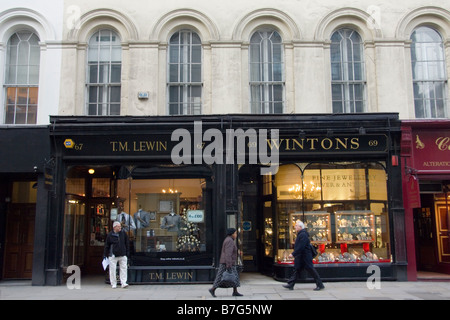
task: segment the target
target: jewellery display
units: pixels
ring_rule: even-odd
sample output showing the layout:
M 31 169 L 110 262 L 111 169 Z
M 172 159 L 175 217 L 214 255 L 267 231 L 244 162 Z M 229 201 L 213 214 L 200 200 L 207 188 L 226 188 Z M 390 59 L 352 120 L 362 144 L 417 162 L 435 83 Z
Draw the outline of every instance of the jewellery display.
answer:
M 377 245 L 377 240 L 375 230 L 375 215 L 370 211 L 359 210 L 357 211 L 338 211 L 330 213 L 325 211 L 295 212 L 289 213 L 289 227 L 285 224 L 281 225 L 278 229 L 283 236 L 278 238 L 285 240 L 289 234 L 290 248 L 279 249 L 276 261 L 281 264 L 292 264 L 294 260 L 288 257 L 292 250 L 296 235 L 294 227 L 296 221 L 299 220 L 303 221 L 310 237 L 311 243 L 317 245 L 319 253 L 313 262 L 317 264 L 338 263 L 368 263 L 372 262 L 383 263 L 390 263 L 389 254 L 384 255 L 386 249 Z
M 294 226 L 296 220 L 303 220 L 310 236 L 311 242 L 313 244 L 324 244 L 331 243 L 331 224 L 330 214 L 327 212 L 317 211 L 319 212 L 311 212 L 299 213 L 297 212 L 291 213 L 290 226 L 291 229 L 292 243 L 295 239 L 295 231 Z
M 371 242 L 375 241 L 375 237 L 374 214 L 369 211 L 341 211 L 335 213 L 336 237 L 336 243 L 358 243 Z

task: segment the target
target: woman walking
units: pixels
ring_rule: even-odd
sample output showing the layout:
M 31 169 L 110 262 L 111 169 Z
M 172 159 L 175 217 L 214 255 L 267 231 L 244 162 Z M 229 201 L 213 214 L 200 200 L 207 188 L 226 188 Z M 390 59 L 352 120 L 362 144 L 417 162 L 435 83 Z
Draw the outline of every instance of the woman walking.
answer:
M 239 275 L 235 264 L 237 260 L 237 248 L 234 240 L 236 239 L 237 235 L 237 231 L 233 228 L 229 228 L 227 231 L 227 236 L 224 241 L 222 247 L 220 259 L 220 265 L 213 286 L 209 291 L 212 296 L 216 298 L 215 291 L 218 287 L 223 288 L 233 288 L 233 296 L 244 296 L 237 291 L 237 287 L 240 287 Z M 233 279 L 230 281 L 223 281 L 222 278 L 225 271 L 231 271 L 233 275 Z

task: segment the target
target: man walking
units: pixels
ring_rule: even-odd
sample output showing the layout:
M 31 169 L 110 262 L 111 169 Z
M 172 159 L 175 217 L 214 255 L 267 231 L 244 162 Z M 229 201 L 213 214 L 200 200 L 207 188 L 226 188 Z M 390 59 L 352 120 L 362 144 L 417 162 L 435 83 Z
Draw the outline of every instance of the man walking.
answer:
M 126 233 L 122 230 L 121 223 L 117 221 L 113 222 L 113 230 L 107 236 L 104 251 L 104 257 L 108 257 L 109 261 L 109 272 L 110 282 L 113 289 L 117 287 L 116 271 L 117 263 L 119 263 L 119 271 L 120 277 L 121 287 L 124 288 L 128 287 L 127 280 L 127 257 L 129 254 L 129 248 L 128 237 Z
M 314 279 L 316 283 L 316 288 L 313 290 L 321 290 L 325 288 L 323 284 L 319 275 L 315 269 L 312 262 L 312 254 L 310 242 L 308 233 L 305 229 L 303 222 L 297 219 L 295 227 L 297 234 L 296 240 L 294 246 L 294 250 L 289 256 L 290 258 L 294 257 L 294 271 L 292 275 L 289 279 L 286 285 L 283 285 L 283 287 L 293 290 L 297 277 L 300 273 L 302 269 L 306 269 L 306 270 Z

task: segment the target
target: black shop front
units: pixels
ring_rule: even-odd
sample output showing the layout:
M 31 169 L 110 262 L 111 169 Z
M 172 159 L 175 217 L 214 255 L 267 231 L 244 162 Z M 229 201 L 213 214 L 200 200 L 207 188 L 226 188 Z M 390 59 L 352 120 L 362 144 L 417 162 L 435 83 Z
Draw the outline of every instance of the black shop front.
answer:
M 105 238 L 115 220 L 122 222 L 131 239 L 129 277 L 129 283 L 211 283 L 214 279 L 226 228 L 238 228 L 239 261 L 246 271 L 265 273 L 283 282 L 292 270 L 292 261 L 287 257 L 294 241 L 293 224 L 298 218 L 306 223 L 313 243 L 318 246 L 320 254 L 315 260 L 315 265 L 324 280 L 368 279 L 368 266 L 377 265 L 382 279 L 403 280 L 406 276 L 404 220 L 401 192 L 401 174 L 397 161 L 400 124 L 397 114 L 356 114 L 350 115 L 230 115 L 150 117 L 51 117 L 50 134 L 54 164 L 54 200 L 49 205 L 49 219 L 55 223 L 49 228 L 54 237 L 45 267 L 48 283 L 60 283 L 71 265 L 80 266 L 82 274 L 104 272 L 101 263 Z

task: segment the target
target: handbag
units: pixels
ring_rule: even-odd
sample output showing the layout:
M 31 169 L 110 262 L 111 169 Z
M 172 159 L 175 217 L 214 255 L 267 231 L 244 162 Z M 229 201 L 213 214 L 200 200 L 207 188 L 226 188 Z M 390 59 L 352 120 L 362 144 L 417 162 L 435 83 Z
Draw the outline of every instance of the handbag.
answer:
M 315 258 L 318 254 L 317 248 L 313 245 L 311 243 L 310 246 L 312 254 L 312 258 Z
M 232 271 L 230 270 L 225 270 L 222 275 L 221 281 L 228 282 L 233 282 L 235 281 L 235 277 Z

